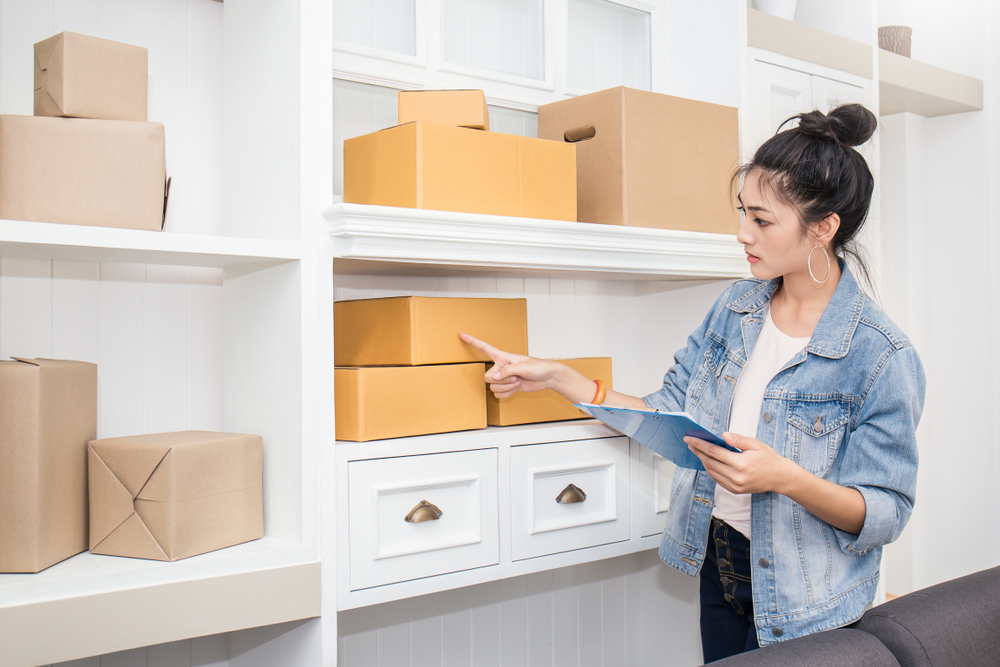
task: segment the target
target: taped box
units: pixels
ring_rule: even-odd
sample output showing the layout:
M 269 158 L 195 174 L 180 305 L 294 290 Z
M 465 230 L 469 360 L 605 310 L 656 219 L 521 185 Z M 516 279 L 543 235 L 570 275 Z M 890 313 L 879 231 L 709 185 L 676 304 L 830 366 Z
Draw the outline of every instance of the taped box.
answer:
M 574 406 L 572 402 L 552 390 L 546 390 L 537 392 L 518 392 L 509 397 L 499 399 L 487 390 L 487 423 L 491 426 L 501 426 L 591 418 Z M 602 380 L 608 389 L 612 389 L 612 359 L 608 357 L 594 357 L 590 358 L 559 359 L 560 362 L 576 370 L 591 380 Z
M 263 449 L 262 436 L 200 431 L 185 431 L 94 440 L 89 443 L 88 453 L 90 498 L 90 552 L 99 554 L 167 561 L 174 561 L 257 539 L 263 536 L 263 508 L 262 493 Z
M 87 549 L 88 536 L 87 495 L 87 443 L 96 436 L 97 406 L 97 365 L 80 361 L 18 358 L 13 361 L 0 361 L 0 573 L 35 573 Z
M 486 428 L 486 386 L 483 380 L 485 363 L 468 363 L 423 366 L 358 367 L 335 368 L 335 405 L 336 439 L 351 441 L 365 441 Z
M 148 54 L 146 48 L 70 32 L 63 32 L 34 44 L 34 115 L 116 120 L 147 121 Z
M 416 121 L 432 124 L 483 130 L 489 131 L 489 114 L 483 90 L 431 90 L 399 91 L 398 96 L 398 125 Z
M 163 124 L 158 123 L 31 116 L 0 115 L 0 219 L 154 230 L 162 230 L 166 209 L 167 191 Z
M 739 218 L 730 184 L 739 159 L 738 121 L 736 108 L 623 87 L 619 87 L 539 106 L 538 133 L 540 138 L 571 143 L 577 147 L 578 220 L 584 222 L 730 234 L 738 232 Z
M 459 334 L 463 332 L 489 342 L 498 348 L 515 354 L 527 354 L 527 299 L 439 297 L 404 296 L 334 302 L 334 330 L 335 362 L 336 366 L 386 366 L 442 364 L 491 361 L 488 356 L 460 340 Z
M 352 203 L 571 221 L 576 221 L 577 184 L 575 147 L 563 141 L 553 141 L 418 122 L 412 122 L 344 141 L 344 202 Z

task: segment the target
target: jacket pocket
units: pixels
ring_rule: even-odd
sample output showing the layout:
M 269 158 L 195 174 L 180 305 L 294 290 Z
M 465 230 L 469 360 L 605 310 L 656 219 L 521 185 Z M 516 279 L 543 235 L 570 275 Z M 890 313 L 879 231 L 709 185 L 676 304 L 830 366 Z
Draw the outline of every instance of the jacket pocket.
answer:
M 703 353 L 704 359 L 687 393 L 687 399 L 685 403 L 685 410 L 698 420 L 706 417 L 714 418 L 719 399 L 720 389 L 719 385 L 727 359 L 726 348 L 714 340 Z
M 850 415 L 850 402 L 842 400 L 794 400 L 789 402 L 788 425 L 788 435 L 792 445 L 792 458 L 805 469 L 820 476 L 824 475 L 832 466 L 845 435 Z

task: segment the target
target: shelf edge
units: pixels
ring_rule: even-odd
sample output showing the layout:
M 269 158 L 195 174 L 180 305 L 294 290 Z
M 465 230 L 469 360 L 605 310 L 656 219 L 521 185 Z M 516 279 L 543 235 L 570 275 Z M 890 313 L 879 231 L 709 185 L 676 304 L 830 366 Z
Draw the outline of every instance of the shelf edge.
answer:
M 874 75 L 872 46 L 854 40 L 768 14 L 751 8 L 747 8 L 747 28 L 748 46 L 762 49 L 871 79 Z

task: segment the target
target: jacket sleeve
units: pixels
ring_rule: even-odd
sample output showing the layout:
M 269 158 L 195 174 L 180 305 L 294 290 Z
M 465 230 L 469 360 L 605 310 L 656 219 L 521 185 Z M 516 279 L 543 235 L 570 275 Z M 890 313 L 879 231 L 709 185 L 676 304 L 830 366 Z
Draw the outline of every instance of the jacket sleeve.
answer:
M 704 361 L 703 348 L 707 341 L 707 334 L 710 324 L 729 301 L 732 290 L 730 285 L 717 299 L 700 326 L 688 337 L 686 346 L 674 354 L 674 366 L 666 372 L 661 389 L 642 398 L 648 407 L 665 412 L 675 412 L 684 410 L 686 395 L 690 379 Z
M 863 496 L 866 506 L 865 522 L 858 536 L 836 529 L 840 547 L 847 553 L 863 554 L 872 549 L 888 544 L 898 538 L 910 517 L 914 505 L 918 456 L 916 431 L 924 403 L 925 377 L 919 357 L 911 345 L 894 350 L 874 371 L 873 380 L 860 408 L 856 424 L 848 442 L 839 483 L 844 486 L 857 489 Z

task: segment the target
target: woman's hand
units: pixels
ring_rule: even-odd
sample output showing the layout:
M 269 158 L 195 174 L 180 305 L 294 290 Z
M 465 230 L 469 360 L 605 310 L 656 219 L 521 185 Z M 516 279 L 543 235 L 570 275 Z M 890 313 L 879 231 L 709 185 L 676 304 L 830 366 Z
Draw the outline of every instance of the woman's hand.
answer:
M 755 493 L 774 491 L 781 493 L 787 488 L 787 481 L 799 466 L 790 460 L 778 454 L 770 447 L 759 440 L 727 432 L 722 436 L 726 443 L 742 451 L 738 453 L 694 437 L 685 437 L 684 441 L 701 461 L 709 475 L 718 483 L 734 494 Z
M 503 351 L 468 334 L 460 333 L 460 339 L 484 353 L 494 361 L 494 366 L 486 372 L 485 378 L 496 398 L 505 398 L 519 391 L 533 392 L 551 388 L 553 377 L 562 365 L 558 363 Z

